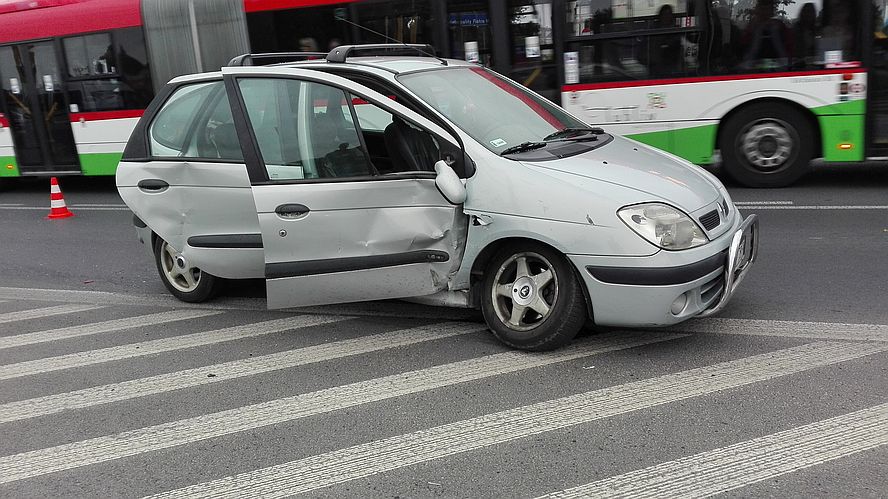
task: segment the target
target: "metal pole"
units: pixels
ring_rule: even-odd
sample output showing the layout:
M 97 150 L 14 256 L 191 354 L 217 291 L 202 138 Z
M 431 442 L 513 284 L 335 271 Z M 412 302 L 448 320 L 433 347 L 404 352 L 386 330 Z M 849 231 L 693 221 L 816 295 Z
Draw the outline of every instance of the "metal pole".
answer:
M 194 5 L 194 0 L 189 0 L 188 6 L 189 14 L 189 20 L 192 37 L 192 43 L 195 56 L 195 60 L 197 65 L 197 71 L 200 72 L 204 71 L 200 50 L 199 38 L 198 34 L 196 17 Z

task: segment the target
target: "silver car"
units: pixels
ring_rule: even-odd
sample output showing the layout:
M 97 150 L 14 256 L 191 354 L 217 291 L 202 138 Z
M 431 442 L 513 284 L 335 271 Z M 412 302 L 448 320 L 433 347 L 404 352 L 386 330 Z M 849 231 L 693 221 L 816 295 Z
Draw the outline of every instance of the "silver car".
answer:
M 175 78 L 159 93 L 136 127 L 117 171 L 118 191 L 132 211 L 140 240 L 151 249 L 164 285 L 179 299 L 196 303 L 214 296 L 222 279 L 265 278 L 269 309 L 396 298 L 438 305 L 480 308 L 492 333 L 511 347 L 532 350 L 553 349 L 570 341 L 587 321 L 602 326 L 662 326 L 721 311 L 757 257 L 758 227 L 755 215 L 743 219 L 721 183 L 713 175 L 676 157 L 588 125 L 529 90 L 479 65 L 429 56 L 420 48 L 406 55 L 402 46 L 343 46 L 321 59 L 266 66 L 233 65 L 218 72 Z

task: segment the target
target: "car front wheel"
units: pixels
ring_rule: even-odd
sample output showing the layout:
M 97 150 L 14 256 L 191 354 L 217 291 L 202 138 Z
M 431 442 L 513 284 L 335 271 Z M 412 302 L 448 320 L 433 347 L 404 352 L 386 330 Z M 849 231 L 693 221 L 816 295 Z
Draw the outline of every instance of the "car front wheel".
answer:
M 157 238 L 154 248 L 155 260 L 158 271 L 165 286 L 169 292 L 179 299 L 186 302 L 197 303 L 205 301 L 216 295 L 221 279 L 190 265 L 184 257 L 161 238 Z
M 505 248 L 499 251 L 490 262 L 486 272 L 481 303 L 484 317 L 493 334 L 504 343 L 515 348 L 538 351 L 555 349 L 570 342 L 584 325 L 586 317 L 585 299 L 572 266 L 563 255 L 543 245 L 527 243 Z

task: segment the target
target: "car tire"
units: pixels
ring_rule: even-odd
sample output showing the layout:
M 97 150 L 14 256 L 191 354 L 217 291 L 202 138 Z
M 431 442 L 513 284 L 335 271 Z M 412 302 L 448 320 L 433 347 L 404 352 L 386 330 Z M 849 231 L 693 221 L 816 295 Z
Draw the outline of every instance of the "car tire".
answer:
M 545 245 L 533 243 L 523 243 L 506 247 L 497 252 L 487 266 L 482 289 L 481 306 L 485 320 L 492 332 L 500 341 L 514 348 L 535 351 L 551 350 L 569 343 L 578 333 L 586 321 L 587 310 L 581 285 L 571 264 L 563 255 Z
M 744 108 L 728 120 L 721 135 L 719 146 L 725 173 L 736 182 L 748 187 L 782 187 L 792 184 L 807 173 L 814 151 L 812 138 L 815 131 L 810 121 L 799 111 L 787 105 L 778 103 L 757 103 Z
M 215 296 L 221 284 L 221 279 L 195 267 L 188 267 L 185 259 L 162 239 L 158 237 L 154 246 L 155 262 L 162 281 L 169 292 L 181 301 L 192 303 L 198 303 L 203 302 Z

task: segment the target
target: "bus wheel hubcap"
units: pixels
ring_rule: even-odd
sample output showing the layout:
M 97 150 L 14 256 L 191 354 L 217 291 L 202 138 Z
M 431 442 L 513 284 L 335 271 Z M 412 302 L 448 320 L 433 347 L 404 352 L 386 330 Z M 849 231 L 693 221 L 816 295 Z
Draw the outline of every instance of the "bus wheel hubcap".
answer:
M 787 124 L 779 120 L 767 119 L 758 121 L 752 124 L 741 134 L 740 149 L 749 163 L 758 169 L 765 171 L 773 171 L 785 165 L 791 157 L 793 150 L 793 140 Z

